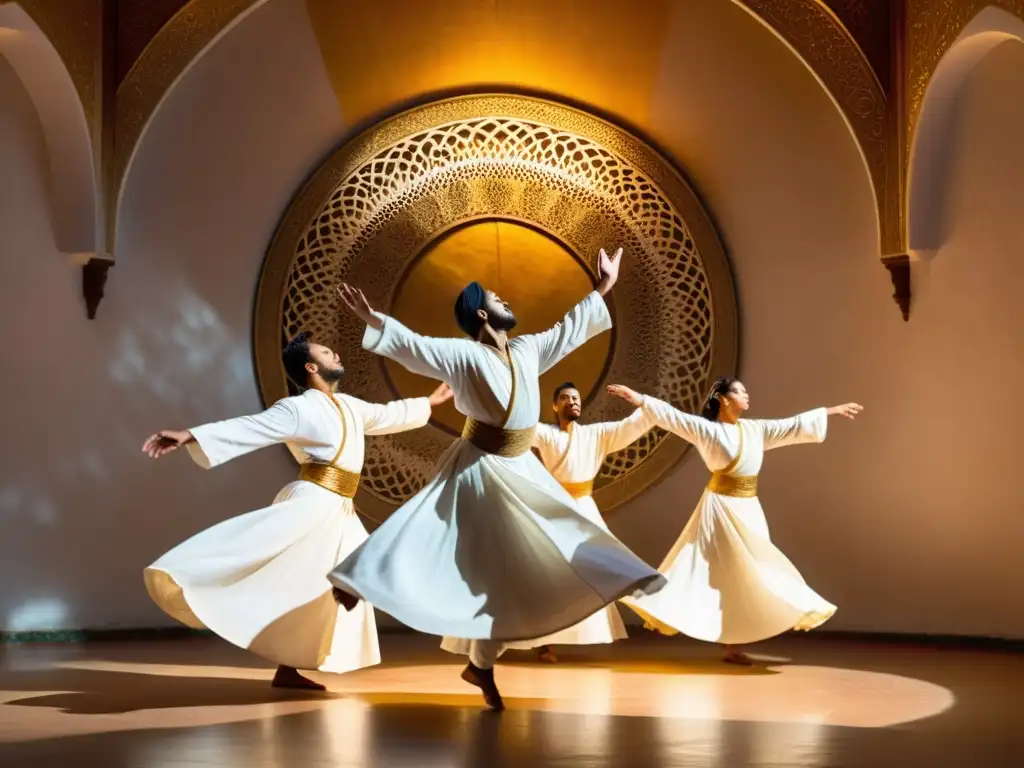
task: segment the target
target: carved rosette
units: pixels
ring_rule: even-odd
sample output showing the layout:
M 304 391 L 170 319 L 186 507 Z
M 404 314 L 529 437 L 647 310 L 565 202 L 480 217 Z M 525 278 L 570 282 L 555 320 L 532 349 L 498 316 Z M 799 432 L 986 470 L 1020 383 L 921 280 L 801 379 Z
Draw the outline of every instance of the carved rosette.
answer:
M 405 270 L 441 235 L 466 222 L 483 219 L 519 221 L 549 233 L 595 271 L 599 247 L 624 247 L 624 277 L 614 293 L 615 336 L 603 381 L 621 381 L 691 411 L 699 408 L 712 379 L 736 368 L 737 330 L 734 286 L 720 241 L 695 195 L 662 157 L 635 137 L 586 113 L 542 100 L 512 95 L 484 95 L 445 100 L 404 113 L 372 128 L 341 148 L 316 174 L 286 214 L 268 254 L 259 288 L 255 321 L 256 362 L 264 396 L 268 403 L 288 393 L 280 355 L 285 338 L 307 329 L 342 355 L 347 367 L 346 391 L 373 402 L 394 399 L 381 359 L 360 350 L 362 329 L 342 313 L 332 287 L 341 278 L 361 286 L 374 305 L 388 311 Z M 380 519 L 418 490 L 432 474 L 434 462 L 453 437 L 434 427 L 368 441 L 362 487 L 355 503 L 369 516 Z M 606 510 L 639 493 L 683 456 L 687 445 L 657 429 L 628 448 L 608 458 L 597 480 L 597 501 Z M 587 421 L 622 418 L 623 404 L 599 392 L 587 409 Z

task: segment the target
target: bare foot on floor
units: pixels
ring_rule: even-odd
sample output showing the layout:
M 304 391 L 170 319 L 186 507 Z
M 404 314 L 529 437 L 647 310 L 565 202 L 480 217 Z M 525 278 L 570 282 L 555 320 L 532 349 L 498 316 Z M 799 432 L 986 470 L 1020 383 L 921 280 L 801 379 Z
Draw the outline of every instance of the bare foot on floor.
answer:
M 726 651 L 723 660 L 724 662 L 743 666 L 753 666 L 753 660 L 740 649 L 731 647 L 726 647 Z
M 476 667 L 470 662 L 462 673 L 461 678 L 466 682 L 481 689 L 486 703 L 491 710 L 499 712 L 504 710 L 503 700 L 494 681 L 493 669 L 485 670 Z
M 279 666 L 271 683 L 272 687 L 316 691 L 326 691 L 325 686 L 303 676 L 294 668 L 283 666 Z
M 553 664 L 558 662 L 558 658 L 550 646 L 543 646 L 538 649 L 538 658 L 541 662 Z

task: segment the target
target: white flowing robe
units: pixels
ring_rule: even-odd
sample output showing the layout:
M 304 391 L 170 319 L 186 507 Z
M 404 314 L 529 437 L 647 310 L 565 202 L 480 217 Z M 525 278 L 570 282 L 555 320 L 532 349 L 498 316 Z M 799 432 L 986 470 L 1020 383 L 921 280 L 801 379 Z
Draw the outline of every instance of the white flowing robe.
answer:
M 619 421 L 588 424 L 570 423 L 568 430 L 542 423 L 537 425 L 533 446 L 538 450 L 543 464 L 560 484 L 572 484 L 592 481 L 597 475 L 606 456 L 626 447 L 654 426 L 654 414 L 647 408 L 638 408 L 627 418 Z M 552 635 L 528 641 L 508 643 L 504 648 L 524 650 L 547 645 L 577 645 L 608 644 L 627 637 L 626 629 L 616 606 L 612 603 L 575 625 Z M 589 520 L 611 534 L 592 496 L 588 494 L 575 499 L 577 510 Z M 459 638 L 445 637 L 441 647 L 450 653 L 467 654 L 471 651 L 469 643 Z
M 573 625 L 622 596 L 640 591 L 655 592 L 665 580 L 601 527 L 576 512 L 574 501 L 530 451 L 511 459 L 490 454 L 461 438 L 455 441 L 439 461 L 436 477 L 396 512 L 329 575 L 333 584 L 362 598 L 420 632 L 486 641 L 512 641 L 541 637 Z M 462 414 L 494 426 L 517 430 L 536 426 L 540 411 L 538 376 L 596 334 L 608 329 L 612 322 L 602 298 L 595 291 L 547 332 L 513 338 L 508 344 L 515 369 L 514 380 L 505 357 L 494 348 L 469 339 L 420 337 L 389 317 L 381 316 L 383 329 L 367 328 L 363 347 L 397 361 L 411 371 L 447 382 L 455 392 L 455 405 Z
M 829 620 L 837 608 L 813 591 L 785 555 L 773 545 L 759 499 L 727 496 L 705 490 L 694 513 L 659 569 L 668 579 L 668 586 L 654 596 L 622 600 L 647 620 L 648 626 L 669 635 L 679 631 L 696 639 L 731 645 L 753 643 L 792 629 L 809 630 Z M 740 420 L 738 424 L 719 423 L 681 412 L 670 405 L 647 396 L 644 404 L 654 412 L 658 425 L 693 444 L 710 470 L 737 477 L 758 475 L 766 450 L 804 443 L 817 443 L 825 440 L 828 417 L 824 407 L 782 420 Z
M 170 616 L 193 628 L 207 628 L 234 644 L 284 666 L 339 673 L 379 663 L 380 658 L 373 607 L 363 602 L 350 612 L 338 609 L 325 574 L 368 537 L 351 500 L 308 481 L 297 480 L 283 487 L 270 506 L 219 523 L 180 544 L 143 571 L 149 596 Z M 374 405 L 344 394 L 335 394 L 336 406 L 326 394 L 312 389 L 299 396 L 284 398 L 262 413 L 204 425 L 190 430 L 196 441 L 186 446 L 194 462 L 207 469 L 271 444 L 286 443 L 299 462 L 331 462 L 342 448 L 334 466 L 359 474 L 364 460 L 364 436 L 392 433 L 424 426 L 432 411 L 426 397 Z

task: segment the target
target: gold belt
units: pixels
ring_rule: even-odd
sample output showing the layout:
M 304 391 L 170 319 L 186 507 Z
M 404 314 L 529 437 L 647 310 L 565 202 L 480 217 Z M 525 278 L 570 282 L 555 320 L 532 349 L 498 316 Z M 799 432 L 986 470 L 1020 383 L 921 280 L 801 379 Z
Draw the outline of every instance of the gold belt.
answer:
M 594 479 L 573 483 L 563 482 L 559 483 L 575 500 L 586 496 L 591 496 L 593 492 Z
M 354 498 L 358 489 L 361 474 L 345 470 L 333 465 L 315 462 L 301 464 L 299 475 L 299 479 L 313 483 L 327 490 L 349 499 Z
M 461 436 L 478 448 L 488 453 L 499 456 L 509 458 L 520 456 L 530 450 L 533 440 L 535 427 L 517 430 L 509 430 L 480 422 L 468 416 Z
M 713 473 L 706 487 L 708 491 L 720 495 L 739 498 L 752 498 L 757 496 L 758 476 L 736 476 L 717 473 Z

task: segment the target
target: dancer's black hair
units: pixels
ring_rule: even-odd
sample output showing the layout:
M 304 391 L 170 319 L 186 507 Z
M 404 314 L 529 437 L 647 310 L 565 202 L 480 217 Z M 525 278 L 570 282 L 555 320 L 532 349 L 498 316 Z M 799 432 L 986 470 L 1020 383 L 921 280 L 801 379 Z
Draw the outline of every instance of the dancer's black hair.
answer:
M 719 377 L 715 382 L 702 409 L 701 416 L 711 421 L 717 421 L 721 408 L 720 396 L 726 396 L 730 395 L 732 386 L 739 380 L 734 377 Z

